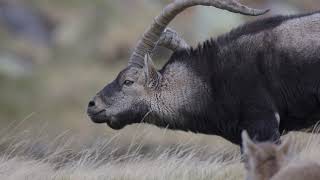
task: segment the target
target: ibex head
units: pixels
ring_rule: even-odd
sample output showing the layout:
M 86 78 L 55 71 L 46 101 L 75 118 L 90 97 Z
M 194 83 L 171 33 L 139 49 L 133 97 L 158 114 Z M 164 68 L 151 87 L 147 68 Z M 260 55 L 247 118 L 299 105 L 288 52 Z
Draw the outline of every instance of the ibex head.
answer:
M 89 102 L 88 109 L 88 114 L 94 122 L 99 123 L 107 123 L 111 128 L 115 129 L 119 129 L 123 127 L 128 124 L 136 123 L 140 122 L 150 109 L 150 105 L 151 101 L 150 97 L 154 96 L 158 85 L 160 84 L 161 79 L 161 75 L 155 68 L 153 64 L 149 55 L 146 55 L 144 65 L 143 67 L 138 67 L 133 65 L 129 66 L 120 72 L 115 80 L 109 84 L 104 88 Z
M 281 145 L 277 145 L 271 142 L 255 143 L 251 140 L 246 130 L 244 130 L 241 135 L 242 137 L 242 143 L 246 159 L 245 163 L 245 167 L 247 171 L 247 180 L 265 180 L 269 179 L 277 173 L 280 169 L 282 167 L 286 165 L 288 156 L 290 149 L 290 142 L 291 142 L 290 138 L 283 141 Z
M 187 8 L 198 5 L 211 6 L 237 13 L 255 16 L 264 14 L 269 10 L 260 10 L 247 7 L 234 0 L 176 0 L 165 7 L 160 15 L 155 18 L 153 22 L 143 35 L 141 39 L 136 46 L 129 60 L 128 66 L 118 74 L 116 79 L 101 90 L 89 103 L 87 112 L 91 119 L 97 123 L 107 123 L 112 129 L 120 129 L 129 124 L 141 122 L 151 112 L 160 113 L 155 104 L 160 103 L 159 99 L 161 95 L 162 86 L 170 86 L 170 84 L 166 84 L 166 80 L 162 78 L 163 74 L 157 70 L 149 56 L 157 45 L 161 45 L 174 51 L 178 49 L 185 49 L 189 47 L 182 38 L 180 38 L 173 30 L 166 30 L 167 25 L 181 12 Z M 174 95 L 174 89 L 171 93 Z M 168 111 L 172 108 L 168 107 Z

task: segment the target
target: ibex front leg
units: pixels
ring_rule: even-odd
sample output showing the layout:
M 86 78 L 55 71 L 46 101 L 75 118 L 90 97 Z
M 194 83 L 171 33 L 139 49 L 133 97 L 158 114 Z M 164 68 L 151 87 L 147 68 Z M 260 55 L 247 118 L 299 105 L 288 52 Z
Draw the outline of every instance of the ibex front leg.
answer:
M 172 50 L 173 52 L 178 50 L 187 49 L 190 47 L 182 37 L 180 37 L 176 31 L 170 28 L 166 28 L 164 32 L 162 34 L 157 44 L 157 46 L 161 46 L 166 48 Z

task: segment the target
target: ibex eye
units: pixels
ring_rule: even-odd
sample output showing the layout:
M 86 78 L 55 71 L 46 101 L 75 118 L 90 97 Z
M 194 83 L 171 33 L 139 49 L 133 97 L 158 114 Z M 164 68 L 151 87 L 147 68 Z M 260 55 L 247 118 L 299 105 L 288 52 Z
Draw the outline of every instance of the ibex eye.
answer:
M 129 80 L 125 80 L 123 84 L 127 86 L 129 86 L 133 84 L 134 82 Z

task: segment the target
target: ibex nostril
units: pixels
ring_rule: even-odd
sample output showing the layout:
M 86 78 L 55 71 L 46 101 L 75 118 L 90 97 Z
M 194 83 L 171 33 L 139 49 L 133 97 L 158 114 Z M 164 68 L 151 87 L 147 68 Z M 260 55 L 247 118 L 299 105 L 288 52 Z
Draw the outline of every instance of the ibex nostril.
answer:
M 94 107 L 95 106 L 95 102 L 94 101 L 90 101 L 88 105 L 88 107 Z

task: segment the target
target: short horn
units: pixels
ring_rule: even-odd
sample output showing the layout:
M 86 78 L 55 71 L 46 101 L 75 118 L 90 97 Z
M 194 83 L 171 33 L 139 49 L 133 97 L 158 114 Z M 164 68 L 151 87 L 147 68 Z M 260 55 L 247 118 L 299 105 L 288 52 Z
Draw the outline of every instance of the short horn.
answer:
M 151 53 L 154 48 L 159 40 L 163 32 L 171 21 L 180 13 L 186 9 L 190 7 L 199 5 L 208 6 L 212 6 L 220 9 L 224 9 L 235 13 L 239 13 L 245 15 L 256 16 L 264 14 L 270 10 L 263 10 L 250 8 L 240 3 L 235 0 L 175 0 L 175 1 L 166 6 L 163 10 L 160 15 L 155 18 L 154 21 L 145 32 L 142 37 L 139 41 L 134 49 L 134 51 L 130 57 L 128 65 L 132 65 L 136 66 L 143 67 L 144 61 L 144 57 L 146 53 Z

